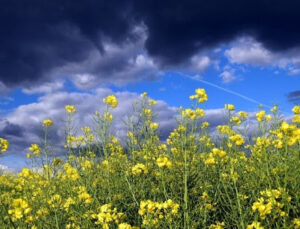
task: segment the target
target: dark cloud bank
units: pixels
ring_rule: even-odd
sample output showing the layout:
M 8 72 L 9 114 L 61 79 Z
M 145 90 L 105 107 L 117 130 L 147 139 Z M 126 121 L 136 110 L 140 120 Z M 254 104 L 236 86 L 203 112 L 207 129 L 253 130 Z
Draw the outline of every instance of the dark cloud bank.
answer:
M 70 63 L 81 63 L 87 59 L 93 50 L 97 50 L 102 56 L 106 56 L 105 42 L 110 42 L 121 46 L 130 43 L 138 42 L 141 38 L 141 34 L 133 31 L 138 26 L 143 26 L 147 34 L 145 40 L 144 47 L 148 54 L 161 66 L 174 66 L 184 62 L 196 53 L 224 42 L 228 42 L 240 35 L 251 35 L 269 49 L 275 52 L 283 51 L 299 46 L 300 40 L 300 32 L 299 28 L 300 16 L 299 12 L 300 6 L 300 1 L 260 1 L 247 0 L 243 1 L 234 0 L 222 1 L 217 0 L 205 1 L 201 0 L 189 1 L 149 1 L 131 0 L 123 1 L 111 0 L 107 1 L 93 0 L 80 1 L 76 0 L 30 0 L 26 1 L 12 0 L 0 0 L 0 79 L 7 87 L 26 86 L 49 79 L 52 73 Z M 107 65 L 110 74 L 118 66 Z

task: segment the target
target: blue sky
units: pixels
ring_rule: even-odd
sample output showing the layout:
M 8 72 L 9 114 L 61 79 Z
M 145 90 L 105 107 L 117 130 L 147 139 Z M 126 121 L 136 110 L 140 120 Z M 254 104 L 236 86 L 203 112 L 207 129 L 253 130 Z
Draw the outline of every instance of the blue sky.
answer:
M 160 129 L 164 136 L 175 127 L 174 115 L 178 106 L 189 107 L 191 102 L 188 97 L 193 94 L 196 88 L 206 88 L 209 100 L 203 106 L 213 126 L 219 124 L 222 118 L 224 104 L 228 103 L 236 105 L 236 109 L 252 113 L 258 111 L 260 103 L 267 109 L 278 104 L 286 118 L 292 116 L 291 108 L 300 102 L 300 33 L 297 28 L 300 21 L 299 13 L 294 10 L 300 8 L 300 2 L 279 2 L 266 8 L 260 1 L 246 1 L 242 4 L 238 1 L 232 0 L 232 8 L 224 7 L 224 3 L 218 1 L 212 4 L 206 1 L 164 1 L 157 5 L 150 1 L 138 1 L 134 0 L 101 2 L 94 0 L 88 0 L 84 3 L 68 4 L 68 1 L 53 0 L 51 7 L 37 2 L 30 2 L 20 5 L 17 0 L 11 0 L 11 5 L 3 5 L 0 10 L 0 29 L 2 33 L 0 40 L 0 137 L 8 139 L 11 144 L 9 151 L 0 156 L 0 164 L 13 169 L 25 166 L 25 156 L 31 143 L 39 143 L 42 119 L 51 118 L 55 124 L 52 129 L 54 146 L 59 152 L 61 145 L 57 142 L 64 137 L 62 129 L 63 125 L 64 105 L 73 104 L 78 108 L 77 118 L 79 125 L 90 125 L 89 114 L 103 107 L 101 101 L 104 96 L 115 93 L 120 101 L 120 105 L 114 112 L 116 122 L 114 126 L 117 136 L 122 137 L 126 129 L 119 122 L 131 108 L 131 104 L 144 92 L 154 99 L 159 100 L 157 111 L 161 113 L 157 121 L 161 123 Z M 286 9 L 281 13 L 278 8 Z

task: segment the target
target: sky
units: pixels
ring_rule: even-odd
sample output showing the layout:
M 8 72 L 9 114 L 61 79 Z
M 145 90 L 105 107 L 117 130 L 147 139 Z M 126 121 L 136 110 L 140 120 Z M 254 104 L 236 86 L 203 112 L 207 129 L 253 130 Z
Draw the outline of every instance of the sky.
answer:
M 120 120 L 130 111 L 132 103 L 144 92 L 159 102 L 156 108 L 162 138 L 166 137 L 176 124 L 174 117 L 179 106 L 189 107 L 191 103 L 189 97 L 198 88 L 205 88 L 209 99 L 203 106 L 206 112 L 206 118 L 214 127 L 222 122 L 224 115 L 224 104 L 234 104 L 236 109 L 253 113 L 259 110 L 260 103 L 267 110 L 277 104 L 285 116 L 290 118 L 292 106 L 300 104 L 300 16 L 299 12 L 300 2 L 291 0 L 283 1 L 239 0 L 217 1 L 189 0 L 141 1 L 137 0 L 111 1 L 88 0 L 84 1 L 74 0 L 42 0 L 36 1 L 0 0 L 0 137 L 8 139 L 10 143 L 9 151 L 0 156 L 0 167 L 12 170 L 26 166 L 26 156 L 29 146 L 33 143 L 39 143 L 41 136 L 41 122 L 48 117 L 54 121 L 52 129 L 52 141 L 55 148 L 60 152 L 64 131 L 62 127 L 65 114 L 64 105 L 73 104 L 77 109 L 76 120 L 80 126 L 89 125 L 91 121 L 91 113 L 103 109 L 102 98 L 110 94 L 115 94 L 119 100 L 119 106 L 113 112 L 115 119 L 114 128 L 118 137 L 124 136 L 127 130 Z

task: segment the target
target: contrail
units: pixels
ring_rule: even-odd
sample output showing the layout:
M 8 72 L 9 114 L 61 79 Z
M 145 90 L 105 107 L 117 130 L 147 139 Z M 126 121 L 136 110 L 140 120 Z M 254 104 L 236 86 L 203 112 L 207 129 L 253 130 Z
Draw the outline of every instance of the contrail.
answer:
M 178 72 L 182 75 L 191 79 L 199 81 L 205 84 L 209 85 L 218 89 L 234 95 L 244 99 L 248 101 L 256 104 L 263 105 L 263 106 L 268 108 L 272 108 L 271 106 L 264 104 L 258 101 L 246 96 L 236 92 L 222 87 L 210 82 L 200 79 L 196 77 L 194 77 L 184 74 L 180 72 Z

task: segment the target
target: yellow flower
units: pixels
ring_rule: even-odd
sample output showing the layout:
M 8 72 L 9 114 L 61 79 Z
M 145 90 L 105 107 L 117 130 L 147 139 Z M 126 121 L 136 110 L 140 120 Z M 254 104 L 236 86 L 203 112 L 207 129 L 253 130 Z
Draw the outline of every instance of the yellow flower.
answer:
M 157 102 L 155 100 L 151 99 L 149 99 L 148 102 L 149 105 L 152 106 L 157 104 Z
M 65 108 L 66 112 L 70 114 L 72 113 L 76 113 L 76 108 L 72 105 L 66 105 Z
M 235 116 L 236 117 L 232 117 L 231 120 L 233 122 L 237 124 L 238 125 L 242 124 L 241 123 L 241 121 L 239 117 Z
M 242 145 L 245 141 L 241 135 L 237 134 L 232 136 L 228 139 L 230 139 L 232 141 L 238 146 Z
M 85 133 L 90 133 L 91 131 L 90 127 L 89 126 L 85 126 L 80 129 Z
M 231 111 L 235 110 L 235 109 L 234 105 L 230 104 L 225 104 L 225 109 L 227 110 L 231 110 Z
M 300 114 L 300 106 L 298 105 L 296 106 L 294 106 L 292 110 L 294 114 Z
M 205 161 L 205 165 L 214 165 L 218 163 L 214 160 L 216 159 L 214 158 L 212 153 L 210 153 L 208 157 Z
M 251 222 L 253 223 L 249 225 L 245 228 L 248 229 L 264 229 L 264 227 L 260 226 L 260 222 L 254 221 L 255 222 Z
M 270 121 L 272 118 L 273 117 L 269 114 L 270 115 L 266 115 L 265 118 L 266 121 Z
M 118 229 L 132 229 L 131 225 L 126 223 L 122 223 L 118 225 Z
M 164 167 L 170 168 L 172 166 L 172 162 L 170 161 L 169 160 L 167 157 L 160 156 L 156 161 L 156 164 L 159 165 L 157 166 L 161 168 Z
M 154 130 L 158 129 L 159 125 L 158 123 L 151 123 L 150 126 L 151 129 Z
M 213 150 L 212 150 L 214 154 L 221 158 L 225 157 L 226 156 L 226 152 L 221 150 L 217 148 L 213 148 Z
M 29 147 L 29 151 L 33 153 L 33 155 L 38 156 L 39 156 L 39 155 L 41 151 L 41 149 L 38 144 L 33 144 Z
M 43 121 L 43 125 L 47 127 L 50 126 L 54 125 L 53 124 L 53 121 L 49 119 L 47 119 Z
M 198 102 L 201 103 L 202 103 L 208 100 L 208 99 L 205 89 L 202 89 L 200 88 L 195 90 L 196 94 L 197 95 L 195 95 L 197 99 L 198 97 Z
M 148 172 L 148 170 L 144 164 L 140 163 L 136 164 L 136 165 L 132 167 L 132 174 L 137 175 L 141 174 L 143 172 L 145 174 L 149 173 Z
M 256 114 L 256 117 L 258 122 L 262 122 L 266 112 L 263 110 L 262 110 Z
M 147 97 L 147 92 L 145 92 L 140 95 L 140 96 L 144 98 Z
M 203 109 L 197 108 L 195 109 L 195 113 L 197 117 L 197 118 L 201 118 L 204 117 L 205 114 Z
M 270 111 L 273 112 L 274 112 L 278 110 L 278 106 L 274 106 L 273 109 L 272 107 Z
M 113 95 L 110 95 L 105 98 L 103 98 L 103 103 L 104 103 L 112 107 L 112 108 L 116 108 L 118 104 L 118 102 L 117 98 Z
M 113 120 L 113 115 L 111 113 L 107 112 L 104 114 L 104 119 L 108 121 L 108 122 L 112 122 Z
M 0 138 L 0 153 L 2 153 L 7 151 L 9 146 L 9 142 L 5 139 L 4 138 Z
M 208 99 L 205 89 L 199 88 L 195 90 L 196 95 L 195 93 L 195 95 L 191 95 L 189 98 L 192 100 L 197 99 L 197 103 L 202 103 L 208 100 Z
M 295 123 L 300 124 L 300 115 L 296 115 L 294 116 L 292 121 Z
M 295 229 L 299 229 L 300 227 L 300 218 L 294 218 L 293 221 L 294 227 Z
M 242 111 L 238 112 L 238 115 L 242 118 L 247 118 L 248 116 L 249 115 L 245 112 Z
M 272 208 L 272 204 L 273 203 L 269 202 L 265 204 L 264 202 L 264 198 L 262 196 L 258 201 L 253 203 L 252 210 L 253 212 L 258 211 L 260 215 L 261 220 L 262 219 L 265 219 L 266 215 L 271 213 Z
M 210 225 L 210 227 L 208 228 L 213 229 L 223 229 L 225 224 L 224 222 L 218 222 L 215 224 Z
M 202 129 L 209 127 L 210 123 L 209 125 L 209 122 L 206 121 L 202 123 L 201 126 Z
M 33 221 L 34 220 L 33 216 L 28 216 L 25 221 L 27 223 L 29 223 Z

